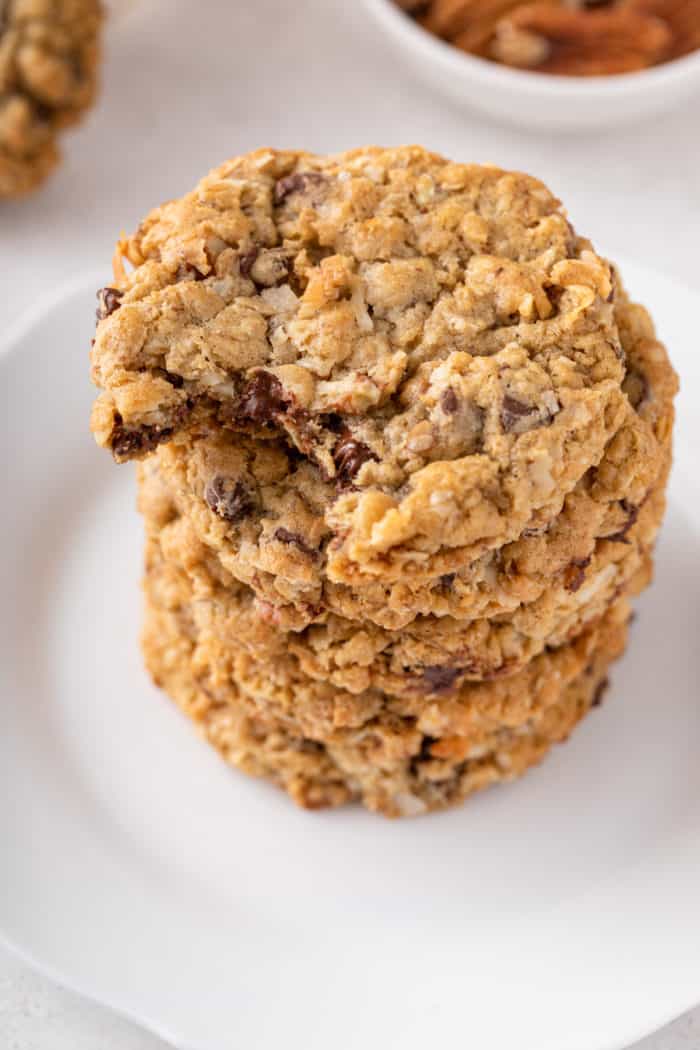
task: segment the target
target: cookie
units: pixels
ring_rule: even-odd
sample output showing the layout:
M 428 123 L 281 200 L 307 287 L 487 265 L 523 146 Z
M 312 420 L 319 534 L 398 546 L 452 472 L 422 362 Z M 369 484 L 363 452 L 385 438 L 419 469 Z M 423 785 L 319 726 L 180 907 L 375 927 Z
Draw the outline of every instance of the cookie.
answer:
M 57 134 L 62 128 L 75 123 L 95 99 L 98 42 L 103 10 L 98 0 L 4 0 L 0 5 L 0 198 L 18 196 L 37 188 L 58 162 Z
M 609 665 L 624 650 L 629 610 L 623 602 L 613 608 L 598 627 L 552 655 L 536 659 L 525 677 L 515 676 L 501 682 L 465 686 L 456 697 L 413 706 L 382 696 L 378 706 L 360 712 L 356 698 L 348 698 L 335 689 L 324 699 L 319 694 L 311 701 L 303 678 L 287 694 L 232 678 L 226 654 L 220 650 L 202 652 L 186 609 L 167 608 L 149 593 L 149 578 L 143 644 L 146 664 L 156 684 L 166 690 L 228 762 L 250 774 L 271 779 L 303 807 L 318 808 L 358 799 L 368 808 L 388 816 L 411 816 L 457 804 L 475 791 L 496 782 L 512 780 L 541 760 L 554 743 L 564 739 L 584 714 L 599 701 L 606 684 Z M 258 667 L 258 679 L 265 682 L 267 666 Z
M 189 603 L 199 631 L 272 666 L 271 674 L 283 674 L 286 667 L 297 664 L 307 676 L 355 694 L 374 689 L 408 697 L 449 694 L 465 681 L 489 679 L 518 672 L 544 649 L 563 645 L 601 617 L 621 593 L 636 594 L 650 582 L 652 547 L 664 508 L 664 476 L 657 484 L 628 530 L 599 541 L 588 564 L 579 568 L 566 587 L 545 592 L 537 601 L 519 607 L 510 616 L 461 621 L 452 617 L 419 616 L 400 630 L 390 631 L 367 622 L 357 622 L 328 613 L 303 630 L 285 630 L 260 618 L 252 590 L 229 577 L 213 551 L 199 540 L 189 520 L 181 515 L 157 476 L 148 471 L 141 481 L 141 502 L 148 534 L 146 569 L 152 585 L 171 602 Z
M 258 614 L 272 624 L 298 629 L 331 613 L 396 630 L 409 624 L 417 615 L 434 615 L 462 620 L 511 613 L 525 603 L 556 600 L 560 608 L 582 605 L 595 573 L 621 554 L 610 545 L 623 544 L 655 485 L 659 487 L 669 456 L 676 378 L 644 309 L 628 303 L 621 290 L 615 312 L 626 355 L 624 418 L 595 468 L 590 469 L 565 499 L 561 513 L 547 524 L 530 526 L 518 539 L 467 563 L 449 556 L 430 558 L 420 567 L 397 577 L 387 564 L 385 576 L 337 581 L 337 538 L 333 528 L 337 492 L 316 466 L 279 439 L 260 440 L 222 430 L 205 421 L 169 439 L 143 467 L 144 473 L 157 471 L 169 489 L 179 512 L 192 523 L 200 538 L 217 553 L 226 572 L 255 590 Z M 607 557 L 600 561 L 605 540 Z
M 536 179 L 494 168 L 453 164 L 418 147 L 362 149 L 332 157 L 264 150 L 225 163 L 191 193 L 154 211 L 118 248 L 114 285 L 101 292 L 99 321 L 92 353 L 92 378 L 104 390 L 93 411 L 94 436 L 120 460 L 143 456 L 184 429 L 210 425 L 254 439 L 281 439 L 335 488 L 328 511 L 328 577 L 357 589 L 358 580 L 419 578 L 435 564 L 464 565 L 551 521 L 577 483 L 596 465 L 626 416 L 624 354 L 615 317 L 613 273 L 585 239 L 575 235 L 557 199 Z
M 209 629 L 208 620 L 199 616 L 201 601 L 179 569 L 163 559 L 153 540 L 148 543 L 144 587 L 148 602 L 174 614 L 181 630 L 196 644 L 191 659 L 193 670 L 209 694 L 225 697 L 230 688 L 238 689 L 264 707 L 302 727 L 304 734 L 323 740 L 340 729 L 358 729 L 378 718 L 414 718 L 426 729 L 442 726 L 443 733 L 468 733 L 472 745 L 506 722 L 512 729 L 528 719 L 534 708 L 553 702 L 563 684 L 583 670 L 610 626 L 627 620 L 630 611 L 626 596 L 622 596 L 570 643 L 542 652 L 516 673 L 486 681 L 451 681 L 438 690 L 415 688 L 393 693 L 377 688 L 353 691 L 340 689 L 327 679 L 308 676 L 294 652 L 272 659 L 264 647 L 242 647 L 237 641 Z

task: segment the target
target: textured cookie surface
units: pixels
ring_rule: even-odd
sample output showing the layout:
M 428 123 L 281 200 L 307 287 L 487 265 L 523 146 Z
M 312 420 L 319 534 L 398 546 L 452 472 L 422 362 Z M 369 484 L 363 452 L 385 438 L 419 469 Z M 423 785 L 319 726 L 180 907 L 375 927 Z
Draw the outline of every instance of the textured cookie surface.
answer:
M 387 815 L 410 815 L 454 804 L 481 786 L 519 775 L 568 732 L 597 699 L 610 664 L 625 646 L 630 598 L 649 582 L 670 464 L 675 376 L 645 309 L 629 302 L 618 275 L 569 224 L 559 202 L 535 179 L 494 168 L 454 164 L 416 147 L 362 149 L 332 157 L 264 149 L 221 165 L 185 197 L 157 209 L 116 250 L 114 283 L 100 291 L 91 376 L 101 390 L 91 416 L 95 438 L 119 461 L 139 459 L 139 498 L 147 529 L 144 651 L 150 672 L 232 764 L 275 781 L 303 806 L 318 807 L 355 799 Z
M 75 122 L 93 100 L 95 92 L 98 37 L 103 11 L 98 0 L 0 0 L 0 198 L 20 195 L 33 189 L 42 182 L 58 160 L 56 137 L 59 129 Z
M 269 678 L 269 667 L 264 664 L 237 679 L 228 651 L 200 639 L 187 607 L 164 603 L 152 577 L 146 577 L 147 603 L 143 642 L 145 660 L 156 684 L 165 689 L 230 763 L 253 775 L 266 777 L 286 790 L 297 803 L 312 809 L 356 800 L 388 816 L 412 816 L 458 803 L 478 789 L 519 776 L 547 753 L 553 743 L 564 739 L 583 715 L 601 698 L 610 663 L 624 650 L 628 609 L 624 602 L 612 609 L 597 629 L 585 633 L 574 643 L 534 661 L 527 672 L 501 682 L 466 686 L 454 696 L 411 704 L 379 693 L 371 706 L 360 706 L 358 699 L 300 678 L 285 689 Z
M 231 683 L 266 706 L 301 725 L 308 734 L 321 740 L 338 729 L 359 728 L 376 717 L 420 718 L 424 726 L 439 724 L 457 733 L 460 726 L 468 726 L 472 741 L 505 721 L 511 728 L 528 718 L 534 703 L 549 703 L 564 683 L 583 669 L 611 625 L 626 621 L 630 609 L 624 595 L 567 643 L 540 653 L 515 673 L 479 682 L 455 675 L 390 678 L 382 685 L 357 682 L 342 688 L 322 674 L 310 674 L 296 648 L 289 646 L 273 651 L 274 641 L 251 633 L 246 646 L 217 629 L 209 601 L 203 600 L 188 574 L 163 555 L 168 541 L 151 538 L 147 544 L 145 588 L 149 600 L 174 613 L 184 631 L 197 643 L 193 660 L 199 679 L 210 692 L 226 691 Z M 240 616 L 239 631 L 242 636 L 253 626 Z
M 328 573 L 339 582 L 418 573 L 450 554 L 470 562 L 557 515 L 566 496 L 600 457 L 625 417 L 624 356 L 615 315 L 611 267 L 571 230 L 558 201 L 536 179 L 491 168 L 452 164 L 417 147 L 360 150 L 329 158 L 289 152 L 260 151 L 222 165 L 186 197 L 154 211 L 119 249 L 115 286 L 104 290 L 92 359 L 94 380 L 104 390 L 92 414 L 96 439 L 119 459 L 140 457 L 187 426 L 215 424 L 257 439 L 281 438 L 334 488 L 333 503 L 326 516 L 331 533 Z M 127 275 L 121 257 L 135 268 Z
M 598 543 L 587 564 L 578 566 L 568 577 L 568 585 L 546 591 L 538 600 L 522 605 L 510 615 L 464 621 L 450 616 L 419 616 L 399 630 L 388 630 L 371 623 L 345 619 L 333 613 L 319 614 L 316 622 L 304 629 L 288 630 L 264 617 L 251 589 L 230 577 L 214 550 L 200 541 L 189 519 L 180 515 L 167 489 L 154 471 L 144 470 L 140 485 L 140 504 L 147 525 L 147 572 L 152 576 L 150 586 L 172 603 L 188 604 L 199 633 L 257 662 L 267 664 L 273 677 L 297 666 L 312 679 L 356 694 L 375 689 L 410 698 L 452 693 L 463 681 L 489 679 L 516 673 L 546 648 L 559 647 L 599 620 L 621 593 L 634 594 L 648 584 L 651 570 L 651 551 L 664 508 L 664 477 L 659 480 L 632 524 Z
M 465 563 L 451 554 L 432 557 L 411 573 L 393 574 L 387 564 L 383 577 L 337 578 L 336 487 L 314 464 L 297 454 L 281 439 L 262 440 L 220 429 L 206 421 L 170 438 L 144 466 L 145 473 L 159 471 L 181 515 L 185 516 L 232 577 L 249 585 L 257 596 L 258 616 L 277 626 L 301 627 L 330 613 L 399 630 L 418 615 L 448 616 L 463 620 L 514 612 L 523 603 L 538 601 L 572 611 L 583 606 L 596 574 L 621 557 L 639 515 L 658 524 L 659 512 L 643 511 L 653 488 L 661 488 L 669 459 L 676 378 L 644 309 L 629 303 L 620 288 L 614 312 L 625 355 L 624 412 L 620 426 L 608 442 L 600 459 L 565 498 L 561 513 L 550 522 L 529 527 L 518 539 Z M 644 541 L 648 547 L 651 538 L 647 527 Z

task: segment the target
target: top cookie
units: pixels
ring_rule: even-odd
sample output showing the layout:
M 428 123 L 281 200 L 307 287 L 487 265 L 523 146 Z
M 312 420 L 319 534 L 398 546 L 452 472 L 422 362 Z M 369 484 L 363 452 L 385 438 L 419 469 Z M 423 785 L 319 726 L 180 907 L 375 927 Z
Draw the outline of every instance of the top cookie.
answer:
M 367 148 L 332 157 L 264 150 L 224 163 L 181 200 L 157 208 L 116 251 L 114 286 L 100 292 L 99 322 L 92 354 L 92 378 L 103 390 L 92 413 L 95 438 L 119 460 L 141 457 L 203 414 L 223 427 L 261 439 L 281 437 L 335 485 L 330 513 L 336 555 L 348 578 L 398 572 L 456 547 L 475 557 L 549 521 L 622 423 L 627 400 L 622 391 L 624 356 L 614 315 L 611 268 L 572 230 L 558 201 L 536 179 L 494 168 L 454 164 L 416 147 L 391 149 Z
M 97 38 L 102 16 L 99 0 L 0 0 L 0 197 L 11 197 L 30 191 L 44 179 L 59 158 L 55 138 L 58 129 L 75 122 L 94 98 L 97 60 Z
M 471 561 L 454 547 L 393 575 L 389 564 L 383 576 L 362 577 L 339 553 L 335 513 L 336 485 L 322 478 L 318 468 L 297 456 L 282 440 L 259 440 L 193 421 L 190 427 L 159 447 L 141 466 L 145 477 L 158 476 L 169 492 L 171 501 L 230 575 L 254 591 L 257 617 L 282 629 L 300 630 L 332 613 L 349 620 L 375 623 L 390 630 L 401 630 L 417 616 L 437 616 L 460 621 L 516 615 L 516 610 L 526 602 L 541 630 L 546 619 L 539 600 L 579 603 L 601 566 L 595 548 L 627 547 L 631 530 L 654 488 L 663 488 L 670 456 L 676 377 L 644 307 L 630 303 L 616 278 L 615 316 L 626 359 L 626 376 L 622 386 L 627 399 L 626 416 L 599 460 L 566 496 L 560 514 L 540 528 L 528 528 L 516 539 Z M 156 515 L 170 521 L 172 510 Z

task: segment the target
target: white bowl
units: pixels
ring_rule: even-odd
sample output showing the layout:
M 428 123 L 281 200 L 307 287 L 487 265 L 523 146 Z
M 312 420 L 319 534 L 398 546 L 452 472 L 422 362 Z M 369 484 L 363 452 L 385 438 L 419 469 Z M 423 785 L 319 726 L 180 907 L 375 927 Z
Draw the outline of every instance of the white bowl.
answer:
M 521 127 L 534 126 L 546 129 L 568 130 L 601 128 L 646 118 L 685 103 L 693 96 L 700 97 L 700 51 L 642 72 L 588 78 L 554 76 L 507 68 L 461 51 L 426 31 L 400 10 L 393 0 L 364 0 L 365 6 L 418 75 L 461 104 Z

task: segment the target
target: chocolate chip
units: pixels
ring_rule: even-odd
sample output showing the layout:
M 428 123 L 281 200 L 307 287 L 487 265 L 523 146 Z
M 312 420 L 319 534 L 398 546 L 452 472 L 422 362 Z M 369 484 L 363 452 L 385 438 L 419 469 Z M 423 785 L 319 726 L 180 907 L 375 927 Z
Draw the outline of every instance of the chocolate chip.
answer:
M 443 410 L 444 411 L 449 414 L 454 414 L 457 410 L 459 406 L 459 401 L 453 389 L 449 387 L 442 393 L 440 402 Z
M 120 413 L 115 413 L 111 439 L 111 449 L 115 458 L 120 460 L 143 455 L 151 451 L 159 444 L 168 439 L 181 424 L 192 409 L 192 403 L 187 401 L 176 408 L 171 414 L 169 423 L 166 427 L 155 424 L 147 424 L 133 428 L 125 426 Z
M 255 506 L 255 499 L 251 490 L 239 480 L 234 481 L 218 474 L 207 484 L 204 494 L 205 499 L 210 508 L 221 518 L 231 523 L 237 522 L 248 516 Z
M 322 425 L 327 429 L 335 433 L 340 433 L 345 430 L 342 418 L 341 416 L 335 413 L 327 413 L 322 416 Z
M 620 507 L 626 515 L 626 520 L 622 528 L 614 533 L 603 537 L 603 539 L 613 542 L 629 543 L 630 541 L 626 538 L 629 531 L 636 522 L 639 514 L 639 507 L 623 499 L 620 502 Z
M 416 775 L 419 770 L 420 763 L 431 760 L 433 756 L 431 754 L 431 749 L 434 744 L 438 742 L 438 738 L 426 734 L 422 739 L 418 753 L 412 756 L 409 763 L 409 771 L 411 775 Z
M 300 172 L 283 177 L 277 181 L 274 188 L 273 198 L 275 204 L 280 204 L 288 197 L 293 194 L 305 192 L 312 187 L 317 187 L 326 181 L 326 176 L 319 172 Z
M 524 403 L 511 396 L 506 394 L 503 398 L 501 413 L 501 422 L 503 429 L 507 432 L 511 430 L 523 419 L 536 413 L 537 409 L 530 405 Z
M 440 578 L 438 585 L 439 590 L 444 593 L 449 593 L 452 589 L 453 584 L 456 577 L 456 573 L 451 573 L 443 574 Z
M 281 526 L 274 532 L 274 538 L 282 543 L 296 546 L 300 551 L 313 558 L 317 557 L 318 552 L 306 544 L 303 538 L 298 533 L 294 533 Z
M 116 289 L 111 287 L 104 287 L 97 292 L 98 307 L 96 313 L 96 317 L 99 322 L 109 316 L 120 307 L 123 293 Z
M 252 247 L 240 255 L 239 260 L 239 270 L 242 276 L 247 277 L 258 255 L 259 249 L 256 247 Z
M 589 556 L 583 559 L 574 559 L 565 567 L 563 575 L 563 580 L 565 588 L 571 592 L 575 592 L 579 590 L 585 579 L 585 571 L 591 561 L 591 557 Z
M 436 693 L 448 692 L 454 688 L 456 682 L 462 673 L 462 669 L 443 665 L 437 665 L 433 666 L 427 666 L 423 669 L 422 680 L 427 692 Z
M 431 751 L 432 746 L 438 742 L 438 738 L 429 735 L 425 735 L 422 740 L 419 752 L 417 758 L 425 760 L 432 758 Z
M 244 388 L 238 403 L 237 415 L 243 421 L 259 425 L 269 425 L 277 415 L 286 411 L 289 403 L 285 397 L 282 385 L 276 377 L 270 373 L 263 371 L 258 371 Z
M 596 689 L 591 703 L 591 707 L 599 707 L 602 703 L 604 694 L 609 685 L 609 680 L 606 676 L 598 685 Z
M 337 473 L 337 480 L 342 484 L 349 484 L 357 474 L 365 462 L 376 458 L 375 454 L 365 443 L 353 438 L 350 432 L 346 431 L 341 437 L 333 452 L 333 457 Z

